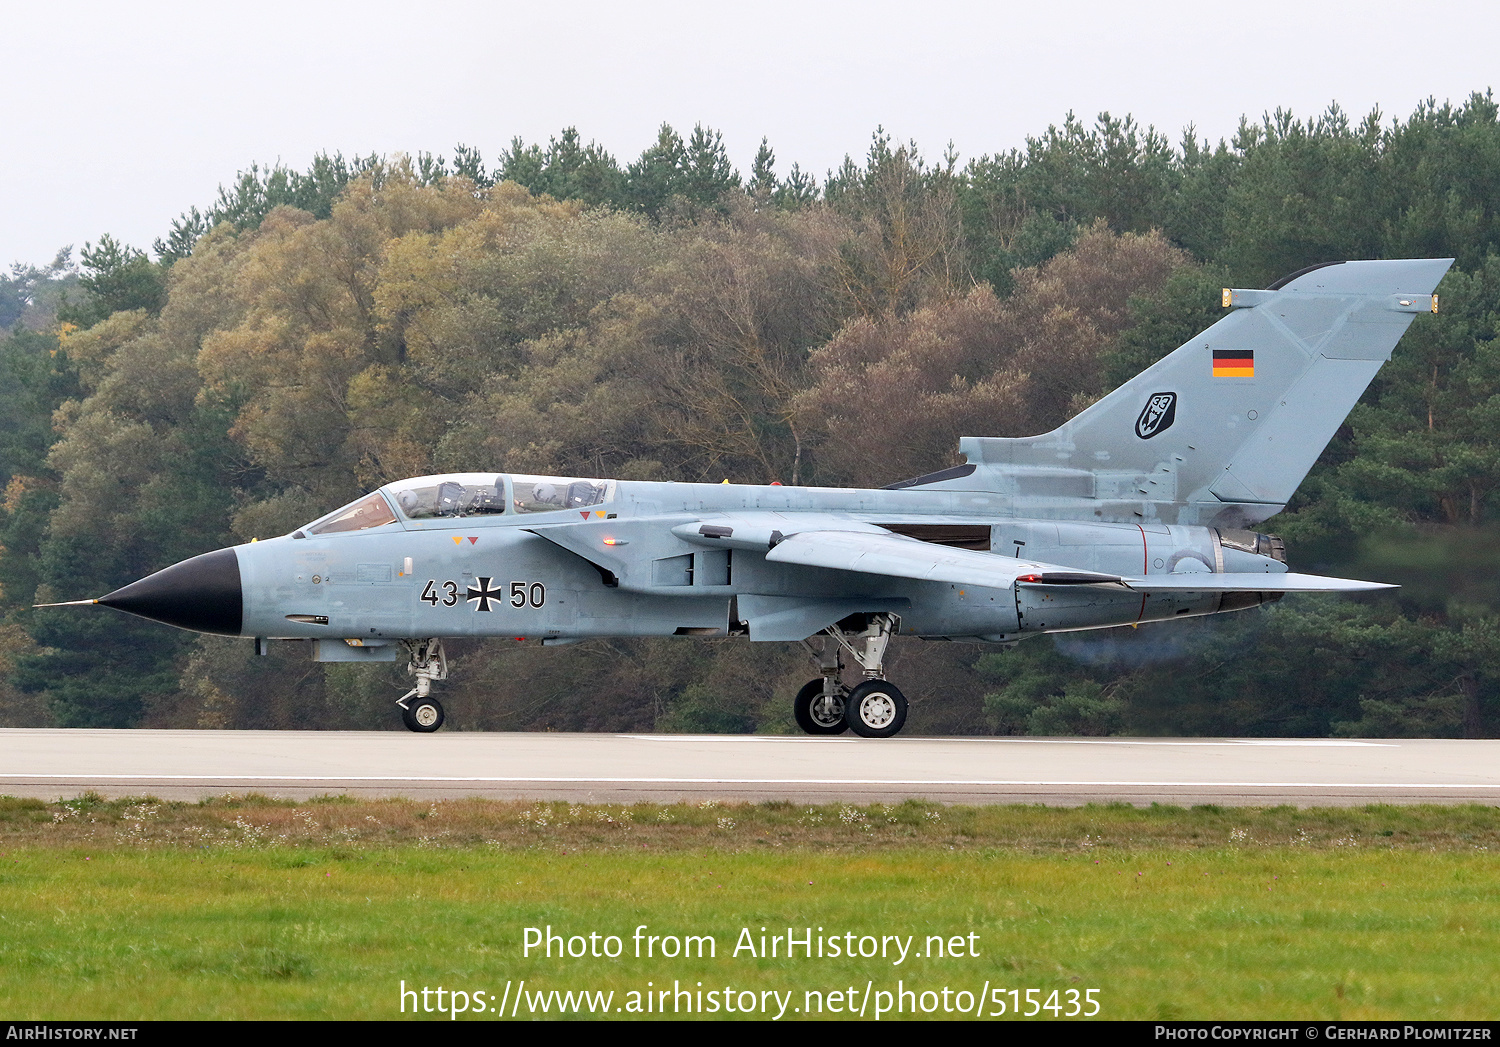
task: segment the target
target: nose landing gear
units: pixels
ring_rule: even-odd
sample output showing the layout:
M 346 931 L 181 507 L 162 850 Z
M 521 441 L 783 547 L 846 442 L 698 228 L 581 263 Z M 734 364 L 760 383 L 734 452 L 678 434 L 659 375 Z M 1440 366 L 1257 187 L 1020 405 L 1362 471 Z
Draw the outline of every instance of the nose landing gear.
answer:
M 415 677 L 415 687 L 396 701 L 402 712 L 403 723 L 410 731 L 429 734 L 439 729 L 445 721 L 444 711 L 440 703 L 429 695 L 432 682 L 446 679 L 448 674 L 447 660 L 440 638 L 400 641 L 409 654 L 408 673 Z
M 794 718 L 804 732 L 813 735 L 837 735 L 848 729 L 863 737 L 892 737 L 903 728 L 909 706 L 905 697 L 896 687 L 883 679 L 883 655 L 900 619 L 886 612 L 847 618 L 822 632 L 819 645 L 802 641 L 822 675 L 803 687 L 794 700 Z M 844 687 L 840 679 L 845 655 L 859 664 L 866 680 L 851 690 Z

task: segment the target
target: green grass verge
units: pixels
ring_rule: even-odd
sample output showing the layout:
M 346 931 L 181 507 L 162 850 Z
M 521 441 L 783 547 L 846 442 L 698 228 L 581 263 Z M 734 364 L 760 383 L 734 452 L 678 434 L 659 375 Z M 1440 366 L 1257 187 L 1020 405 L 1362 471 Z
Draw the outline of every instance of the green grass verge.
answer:
M 62 804 L 0 800 L 0 1013 L 16 1019 L 285 1018 L 400 1018 L 399 986 L 459 989 L 490 1006 L 525 979 L 528 991 L 614 991 L 610 1012 L 663 987 L 755 995 L 756 1016 L 781 993 L 790 1019 L 810 1002 L 857 1008 L 872 986 L 866 1017 L 900 985 L 919 994 L 903 1005 L 963 1006 L 988 984 L 1010 1008 L 1031 988 L 1066 1011 L 1091 988 L 1102 1018 L 1478 1019 L 1500 1012 L 1500 981 L 1494 960 L 1500 916 L 1494 851 L 1500 850 L 1500 811 L 1491 808 L 1221 809 L 843 807 L 354 802 L 288 804 L 254 798 L 198 805 L 88 799 Z M 791 926 L 798 936 L 911 939 L 905 962 L 875 958 L 733 955 L 745 927 L 755 944 Z M 561 937 L 618 935 L 620 958 L 523 955 L 525 928 L 550 928 Z M 639 925 L 660 936 L 711 935 L 715 957 L 635 957 L 632 936 Z M 978 956 L 925 956 L 928 935 L 974 943 Z

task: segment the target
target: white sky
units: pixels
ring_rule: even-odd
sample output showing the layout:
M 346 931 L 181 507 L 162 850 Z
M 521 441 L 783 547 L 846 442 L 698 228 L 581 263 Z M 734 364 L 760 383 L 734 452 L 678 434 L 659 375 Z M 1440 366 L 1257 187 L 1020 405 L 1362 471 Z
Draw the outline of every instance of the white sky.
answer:
M 106 231 L 145 249 L 188 205 L 211 203 L 219 186 L 256 161 L 305 168 L 315 151 L 450 153 L 456 141 L 479 147 L 489 165 L 514 134 L 540 143 L 570 124 L 627 163 L 652 141 L 662 120 L 685 133 L 698 121 L 721 130 L 736 164 L 745 172 L 762 135 L 768 135 L 783 176 L 795 160 L 820 179 L 848 153 L 862 155 L 877 124 L 937 157 L 950 139 L 964 158 L 1018 147 L 1072 110 L 1090 122 L 1100 110 L 1132 115 L 1177 139 L 1188 122 L 1213 141 L 1231 135 L 1240 118 L 1282 106 L 1306 117 L 1336 100 L 1356 118 L 1374 107 L 1404 119 L 1421 98 L 1461 101 L 1499 81 L 1500 5 L 1454 2 L 1210 3 L 1155 0 L 1127 4 L 1058 0 L 1020 4 L 963 0 L 721 3 L 699 2 L 321 2 L 193 3 L 0 0 L 0 264 L 47 261 L 62 244 L 80 245 Z

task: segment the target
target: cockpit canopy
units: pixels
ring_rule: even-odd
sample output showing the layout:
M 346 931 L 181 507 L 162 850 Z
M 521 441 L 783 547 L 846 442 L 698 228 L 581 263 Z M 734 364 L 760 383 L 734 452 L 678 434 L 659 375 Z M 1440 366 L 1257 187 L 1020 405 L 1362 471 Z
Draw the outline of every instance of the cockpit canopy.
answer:
M 410 486 L 395 485 L 387 490 L 404 516 L 410 519 L 461 517 L 502 514 L 506 512 L 505 477 L 496 476 L 484 482 L 465 483 L 457 479 L 441 479 L 434 483 L 417 482 Z
M 374 528 L 398 522 L 397 512 L 407 520 L 452 519 L 584 509 L 614 500 L 615 481 L 607 480 L 501 474 L 464 473 L 421 477 L 395 482 L 303 528 L 306 533 L 320 535 Z
M 512 476 L 512 504 L 517 512 L 526 513 L 554 511 L 558 509 L 580 509 L 601 504 L 613 498 L 613 481 L 548 477 Z

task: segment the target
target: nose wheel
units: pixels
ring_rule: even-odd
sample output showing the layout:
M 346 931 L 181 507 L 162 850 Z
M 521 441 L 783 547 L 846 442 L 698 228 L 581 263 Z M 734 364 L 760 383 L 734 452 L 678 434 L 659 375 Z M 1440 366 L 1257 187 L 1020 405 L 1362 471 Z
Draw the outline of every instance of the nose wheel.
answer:
M 412 700 L 402 711 L 403 722 L 409 730 L 420 733 L 429 733 L 437 731 L 442 725 L 445 719 L 444 709 L 437 700 L 428 697 Z

